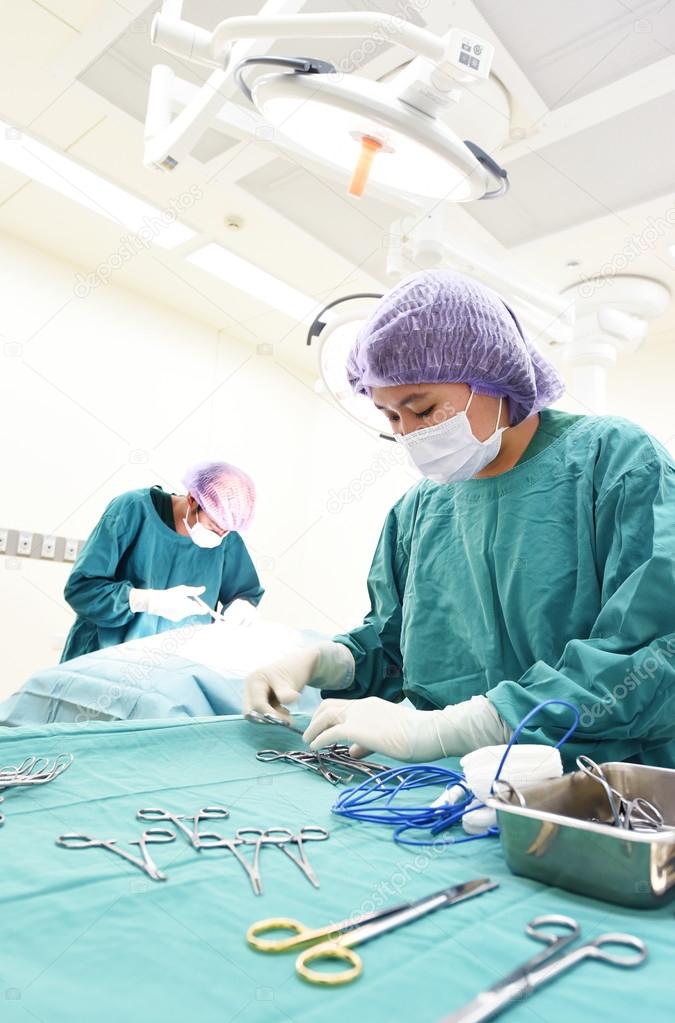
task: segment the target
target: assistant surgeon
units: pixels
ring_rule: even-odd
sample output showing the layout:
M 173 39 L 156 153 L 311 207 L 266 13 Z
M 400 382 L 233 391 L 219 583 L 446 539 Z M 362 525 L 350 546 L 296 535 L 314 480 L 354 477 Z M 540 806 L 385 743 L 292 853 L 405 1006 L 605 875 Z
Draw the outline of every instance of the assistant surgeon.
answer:
M 368 581 L 371 608 L 361 626 L 260 669 L 247 678 L 247 708 L 280 714 L 307 683 L 322 688 L 324 697 L 304 736 L 314 749 L 335 741 L 352 741 L 356 754 L 369 750 L 411 761 L 427 761 L 507 741 L 520 720 L 543 700 L 560 697 L 576 705 L 580 725 L 563 752 L 568 765 L 582 750 L 598 761 L 633 760 L 675 768 L 675 466 L 667 451 L 638 426 L 622 418 L 573 415 L 548 408 L 564 391 L 558 373 L 526 339 L 516 316 L 500 297 L 469 277 L 439 269 L 408 277 L 381 300 L 348 356 L 348 374 L 354 391 L 369 396 L 390 422 L 397 439 L 424 477 L 388 512 Z M 524 732 L 522 742 L 557 743 L 572 720 L 568 708 L 552 705 L 542 709 Z
M 193 466 L 184 477 L 185 495 L 168 494 L 159 486 L 126 492 L 112 501 L 83 547 L 65 587 L 65 598 L 77 615 L 62 654 L 62 661 L 105 647 L 161 632 L 192 622 L 204 624 L 209 614 L 195 602 L 197 597 L 215 611 L 219 604 L 234 623 L 243 622 L 258 604 L 264 592 L 240 532 L 249 526 L 255 507 L 255 487 L 248 474 L 226 462 L 206 462 Z

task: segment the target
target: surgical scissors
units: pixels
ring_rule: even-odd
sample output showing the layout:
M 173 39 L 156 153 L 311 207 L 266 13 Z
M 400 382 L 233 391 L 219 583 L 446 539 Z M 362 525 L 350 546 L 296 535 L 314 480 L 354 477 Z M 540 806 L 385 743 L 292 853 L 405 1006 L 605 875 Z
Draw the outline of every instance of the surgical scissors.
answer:
M 115 840 L 101 840 L 79 833 L 67 833 L 60 836 L 56 839 L 56 844 L 68 848 L 78 849 L 87 848 L 102 848 L 118 855 L 146 873 L 153 880 L 162 881 L 168 878 L 159 870 L 147 851 L 147 845 L 173 842 L 176 837 L 175 833 L 166 829 L 153 828 L 144 831 L 140 839 L 131 841 L 130 844 L 138 845 L 143 859 L 134 856 L 117 846 Z
M 317 878 L 307 858 L 304 843 L 308 841 L 325 841 L 330 837 L 328 831 L 323 827 L 309 825 L 301 827 L 296 835 L 290 829 L 282 827 L 271 827 L 261 833 L 261 840 L 258 844 L 269 844 L 274 845 L 282 851 L 304 874 L 310 883 L 316 888 L 320 886 Z M 288 848 L 289 844 L 296 844 L 298 851 L 298 857 L 294 856 Z M 244 829 L 250 831 L 255 829 Z
M 292 918 L 275 918 L 259 921 L 250 927 L 246 936 L 248 943 L 259 951 L 273 953 L 295 950 L 310 945 L 296 959 L 296 970 L 302 978 L 312 983 L 331 986 L 349 983 L 360 975 L 363 969 L 362 959 L 350 947 L 359 945 L 444 907 L 448 907 L 498 887 L 498 883 L 488 878 L 480 878 L 436 892 L 421 899 L 354 919 L 350 919 L 318 929 L 311 929 Z M 349 968 L 338 972 L 329 972 L 310 968 L 308 963 L 321 960 L 337 959 L 349 964 Z M 265 939 L 260 936 L 267 931 L 287 930 L 292 932 L 290 937 L 278 939 Z
M 211 849 L 224 848 L 231 852 L 239 862 L 248 876 L 255 895 L 261 895 L 263 890 L 259 870 L 259 866 L 255 856 L 253 866 L 242 856 L 237 847 L 246 843 L 241 838 L 229 839 L 218 834 L 207 832 L 200 836 L 201 845 L 202 849 Z M 259 854 L 259 848 L 255 851 Z
M 229 817 L 229 811 L 223 807 L 212 806 L 199 809 L 195 815 L 188 817 L 182 814 L 175 814 L 161 808 L 145 808 L 137 811 L 137 818 L 146 821 L 169 822 L 181 831 L 193 847 L 198 851 L 202 848 L 199 830 L 199 822 L 207 820 L 221 820 Z M 186 819 L 193 821 L 193 827 L 189 828 L 184 822 Z
M 559 954 L 580 935 L 580 927 L 574 919 L 558 915 L 548 915 L 535 918 L 526 926 L 526 933 L 534 939 L 544 943 L 547 947 L 483 992 L 462 1008 L 445 1017 L 440 1023 L 482 1023 L 495 1017 L 513 1003 L 531 995 L 541 986 L 588 958 L 621 968 L 638 967 L 646 958 L 648 953 L 644 941 L 633 935 L 616 932 L 603 934 L 589 942 L 578 946 L 565 954 Z M 613 953 L 604 950 L 606 945 L 622 946 L 635 951 L 636 955 Z M 550 927 L 561 927 L 563 934 L 545 929 Z

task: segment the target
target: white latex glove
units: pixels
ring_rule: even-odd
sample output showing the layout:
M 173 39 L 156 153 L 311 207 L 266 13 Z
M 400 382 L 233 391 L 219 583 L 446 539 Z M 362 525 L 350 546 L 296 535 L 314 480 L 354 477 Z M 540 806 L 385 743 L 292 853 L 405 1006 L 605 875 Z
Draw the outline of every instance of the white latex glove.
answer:
M 511 731 L 484 696 L 477 696 L 468 701 L 439 710 L 423 711 L 375 697 L 355 700 L 327 699 L 318 707 L 303 737 L 314 751 L 335 742 L 351 741 L 350 754 L 360 758 L 370 752 L 377 752 L 402 761 L 425 762 L 452 755 L 459 756 L 480 747 L 508 741 Z
M 349 649 L 341 644 L 328 641 L 312 647 L 295 650 L 274 662 L 256 670 L 246 678 L 243 706 L 244 714 L 252 712 L 262 715 L 270 713 L 291 720 L 284 705 L 295 702 L 306 685 L 337 690 L 348 688 L 353 680 L 355 667 L 353 657 Z
M 131 589 L 129 596 L 129 606 L 133 613 L 146 612 L 176 622 L 193 615 L 201 615 L 206 614 L 192 598 L 200 596 L 205 590 L 204 586 L 179 585 L 165 590 L 141 589 Z
M 222 620 L 232 625 L 248 626 L 252 624 L 258 613 L 258 608 L 246 600 L 240 599 L 235 599 L 222 614 Z

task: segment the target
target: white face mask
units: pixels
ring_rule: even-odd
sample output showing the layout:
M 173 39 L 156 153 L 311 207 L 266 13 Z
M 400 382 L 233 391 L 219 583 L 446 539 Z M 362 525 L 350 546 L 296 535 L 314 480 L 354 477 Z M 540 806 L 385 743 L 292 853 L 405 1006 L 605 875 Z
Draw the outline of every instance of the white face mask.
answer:
M 196 545 L 202 548 L 212 549 L 219 546 L 224 538 L 224 535 L 220 535 L 205 527 L 198 519 L 198 509 L 196 512 L 197 518 L 194 526 L 190 526 L 187 519 L 187 513 L 183 520 L 185 526 L 189 536 Z
M 395 438 L 405 449 L 411 461 L 427 478 L 439 483 L 457 482 L 470 479 L 495 459 L 500 450 L 503 428 L 498 427 L 503 403 L 500 397 L 496 428 L 493 434 L 484 441 L 479 441 L 473 434 L 467 413 L 474 395 L 472 390 L 465 410 L 437 425 L 421 429 L 406 435 L 400 435 Z

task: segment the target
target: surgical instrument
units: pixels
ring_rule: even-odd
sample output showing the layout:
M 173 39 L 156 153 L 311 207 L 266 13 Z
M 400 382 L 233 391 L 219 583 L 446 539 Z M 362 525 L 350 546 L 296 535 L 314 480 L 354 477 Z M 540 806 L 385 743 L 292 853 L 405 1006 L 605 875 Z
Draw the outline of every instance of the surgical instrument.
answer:
M 338 784 L 345 779 L 339 775 L 322 766 L 321 762 L 317 759 L 315 754 L 308 751 L 282 751 L 269 749 L 259 751 L 256 755 L 256 759 L 265 763 L 279 761 L 290 763 L 320 775 L 334 785 Z
M 580 936 L 580 927 L 574 919 L 557 915 L 548 915 L 535 918 L 527 925 L 526 932 L 531 938 L 544 943 L 547 947 L 483 992 L 462 1008 L 445 1017 L 441 1023 L 482 1023 L 495 1017 L 511 1005 L 534 993 L 537 989 L 588 958 L 620 968 L 633 968 L 644 962 L 647 957 L 647 948 L 643 941 L 634 935 L 616 932 L 604 934 L 563 954 L 562 950 Z M 606 945 L 622 946 L 635 951 L 636 955 L 613 953 L 604 950 Z M 545 928 L 563 927 L 563 934 Z
M 190 598 L 200 609 L 202 613 L 210 615 L 215 621 L 226 622 L 227 620 L 223 614 L 214 610 L 201 598 L 192 594 Z
M 325 841 L 330 837 L 328 830 L 318 826 L 309 825 L 301 827 L 295 835 L 290 829 L 282 827 L 271 827 L 261 833 L 258 845 L 258 851 L 260 845 L 273 845 L 280 849 L 301 870 L 308 880 L 315 888 L 319 888 L 319 882 L 307 858 L 304 843 L 308 841 Z M 297 845 L 298 857 L 294 856 L 288 847 L 291 843 Z M 244 829 L 250 832 L 257 829 Z
M 103 848 L 122 857 L 136 867 L 142 870 L 153 880 L 162 881 L 168 878 L 159 870 L 150 856 L 147 849 L 147 845 L 168 843 L 174 841 L 176 837 L 175 833 L 167 829 L 151 828 L 142 833 L 142 838 L 129 842 L 139 846 L 142 859 L 134 856 L 117 846 L 115 840 L 101 840 L 79 833 L 67 833 L 60 836 L 56 839 L 56 844 L 70 849 L 97 848 Z
M 659 809 L 646 799 L 639 796 L 629 800 L 609 783 L 602 768 L 588 756 L 581 755 L 577 757 L 577 767 L 586 775 L 599 783 L 603 788 L 606 794 L 612 816 L 612 823 L 618 828 L 640 831 L 659 831 L 664 829 L 665 825 L 663 816 Z
M 296 727 L 286 720 L 270 714 L 260 714 L 254 710 L 244 715 L 246 720 L 259 724 L 272 724 L 281 726 L 299 735 L 304 735 L 304 730 Z
M 206 832 L 200 836 L 200 844 L 203 849 L 226 849 L 232 853 L 246 872 L 255 895 L 261 895 L 263 890 L 259 870 L 259 865 L 255 859 L 252 865 L 242 856 L 237 847 L 244 844 L 244 840 L 238 838 L 230 839 L 215 833 Z
M 221 820 L 229 817 L 229 812 L 225 807 L 204 807 L 197 811 L 195 815 L 186 818 L 185 814 L 174 814 L 161 808 L 145 808 L 137 811 L 137 818 L 145 821 L 168 822 L 180 830 L 194 848 L 199 851 L 201 847 L 201 841 L 199 833 L 199 825 L 201 821 Z M 189 828 L 184 822 L 186 819 L 193 821 L 193 827 Z
M 70 767 L 74 758 L 72 754 L 58 754 L 52 762 L 46 757 L 29 756 L 18 766 L 6 766 L 0 767 L 0 789 L 22 786 L 44 784 L 53 780 Z
M 307 945 L 312 946 L 301 952 L 296 961 L 296 970 L 302 978 L 312 983 L 333 986 L 351 982 L 363 972 L 362 959 L 352 950 L 352 946 L 359 945 L 444 907 L 449 907 L 498 887 L 498 883 L 488 878 L 481 878 L 442 890 L 410 903 L 405 903 L 388 910 L 316 929 L 308 928 L 297 920 L 286 918 L 273 918 L 257 922 L 249 928 L 246 936 L 248 943 L 259 951 L 272 953 L 300 949 Z M 350 967 L 339 972 L 325 971 L 310 968 L 309 963 L 334 959 L 348 963 Z M 287 930 L 293 932 L 290 937 L 278 939 L 262 939 L 261 935 L 272 930 Z

